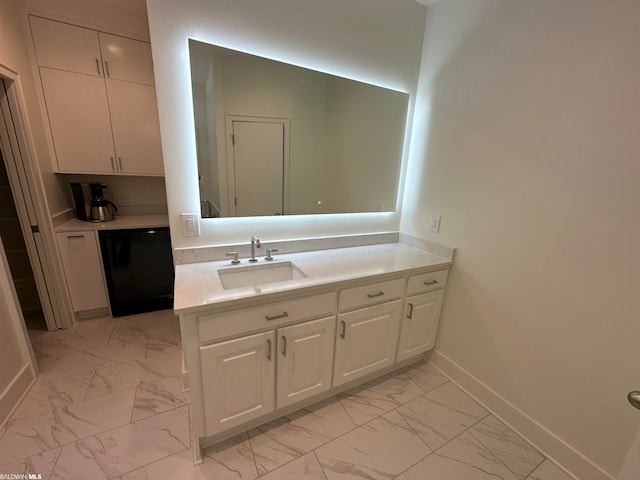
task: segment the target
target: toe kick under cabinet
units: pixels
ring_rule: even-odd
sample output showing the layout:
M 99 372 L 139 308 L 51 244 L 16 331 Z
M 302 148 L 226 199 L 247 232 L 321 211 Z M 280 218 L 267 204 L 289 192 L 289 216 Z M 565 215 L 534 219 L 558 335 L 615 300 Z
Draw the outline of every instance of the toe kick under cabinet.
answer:
M 227 303 L 224 308 L 213 305 L 207 310 L 181 315 L 185 360 L 191 390 L 196 459 L 201 458 L 201 448 L 208 446 L 415 361 L 434 346 L 448 269 L 432 271 L 413 271 L 409 274 L 379 281 L 364 278 L 359 282 L 352 281 L 308 295 L 296 296 L 294 290 L 287 292 L 288 297 L 276 301 L 244 302 L 242 307 L 235 309 Z

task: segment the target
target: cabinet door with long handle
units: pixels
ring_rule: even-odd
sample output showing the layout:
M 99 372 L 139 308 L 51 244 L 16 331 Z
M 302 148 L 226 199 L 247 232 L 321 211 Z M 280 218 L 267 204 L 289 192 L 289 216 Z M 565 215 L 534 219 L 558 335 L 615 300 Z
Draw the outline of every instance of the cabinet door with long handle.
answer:
M 155 87 L 116 80 L 106 79 L 107 91 L 111 116 L 111 122 L 119 172 L 123 174 L 160 176 L 164 173 Z
M 109 34 L 102 32 L 98 32 L 104 65 L 105 73 L 105 77 L 115 80 L 119 80 L 155 86 L 151 48 L 150 43 Z
M 97 31 L 81 27 L 30 15 L 29 18 L 36 54 L 38 65 L 55 69 L 95 76 L 103 77 L 103 68 Z
M 57 162 L 58 171 L 76 173 L 116 173 L 115 169 L 113 141 L 107 99 L 102 78 L 41 67 L 40 71 Z
M 271 412 L 274 408 L 274 390 L 276 357 L 274 331 L 270 331 L 206 346 L 200 347 L 202 370 L 202 380 L 205 408 L 205 422 L 207 435 L 211 435 Z
M 329 317 L 277 329 L 278 358 L 277 367 L 277 408 L 283 407 L 325 391 L 331 387 L 331 382 L 333 359 L 333 349 L 335 334 L 335 316 Z

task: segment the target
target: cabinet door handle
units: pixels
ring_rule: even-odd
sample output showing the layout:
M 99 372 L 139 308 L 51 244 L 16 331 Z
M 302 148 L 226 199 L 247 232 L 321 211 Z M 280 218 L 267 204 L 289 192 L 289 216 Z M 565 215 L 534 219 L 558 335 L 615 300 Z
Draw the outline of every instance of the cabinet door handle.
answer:
M 67 235 L 68 240 L 69 239 L 76 238 L 84 238 L 84 235 L 80 234 L 78 235 Z
M 101 76 L 100 65 L 100 63 L 98 58 L 95 58 L 96 67 L 98 76 Z
M 430 280 L 432 281 L 428 281 L 422 282 L 427 286 L 434 285 L 440 283 L 436 280 Z
M 270 361 L 271 361 L 272 357 L 272 344 L 271 339 L 267 339 L 267 346 L 268 344 L 267 351 L 267 360 Z
M 412 317 L 414 306 L 412 303 L 409 303 L 409 312 L 407 316 L 408 319 L 412 319 Z
M 379 293 L 371 294 L 367 294 L 368 298 L 374 298 L 379 297 L 384 295 L 384 292 L 382 291 L 377 292 Z
M 345 321 L 341 321 L 342 325 L 342 333 L 340 335 L 341 338 L 344 339 L 345 339 L 346 335 L 346 323 Z
M 282 313 L 282 314 L 270 316 L 271 315 L 265 315 L 265 319 L 268 321 L 284 318 L 288 317 L 288 313 L 286 311 Z
M 110 158 L 112 170 L 115 172 L 116 172 L 116 169 L 114 161 L 114 157 L 112 155 Z
M 109 77 L 110 77 L 109 65 L 107 60 L 104 61 L 106 76 Z
M 118 163 L 120 172 L 122 173 L 123 170 L 122 165 L 122 161 L 121 157 L 118 157 Z
M 282 338 L 283 344 L 282 353 L 283 357 L 286 357 L 287 353 L 287 343 L 286 336 L 283 335 Z

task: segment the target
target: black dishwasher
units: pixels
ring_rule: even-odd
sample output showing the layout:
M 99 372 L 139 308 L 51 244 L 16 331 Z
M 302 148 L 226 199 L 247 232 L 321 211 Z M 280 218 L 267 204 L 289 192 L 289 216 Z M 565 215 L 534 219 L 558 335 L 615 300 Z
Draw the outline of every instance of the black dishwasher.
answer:
M 99 231 L 99 238 L 111 310 L 114 317 L 172 308 L 173 304 L 174 269 L 169 230 L 168 226 L 158 228 L 148 228 Z

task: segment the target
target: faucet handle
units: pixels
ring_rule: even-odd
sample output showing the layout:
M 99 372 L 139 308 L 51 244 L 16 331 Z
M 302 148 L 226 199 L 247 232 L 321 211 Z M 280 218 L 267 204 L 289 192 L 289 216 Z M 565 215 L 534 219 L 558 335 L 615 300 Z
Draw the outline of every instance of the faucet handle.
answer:
M 272 253 L 278 252 L 278 249 L 276 248 L 269 248 L 271 249 L 267 249 L 267 254 L 264 260 L 271 261 L 274 259 L 272 255 Z
M 231 251 L 233 252 L 228 252 L 224 255 L 229 256 L 234 258 L 231 260 L 231 264 L 239 264 L 241 263 L 239 259 L 238 258 L 238 252 L 236 251 Z

